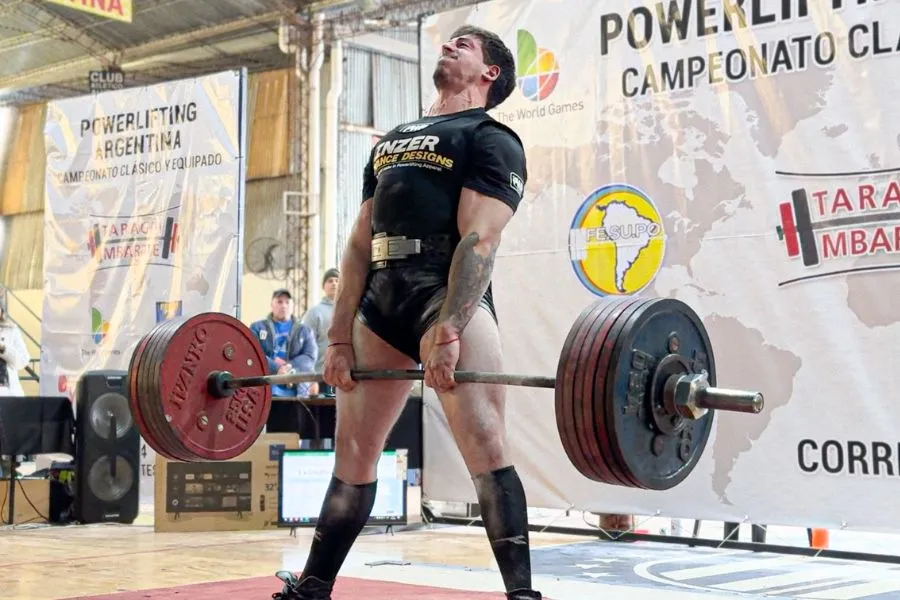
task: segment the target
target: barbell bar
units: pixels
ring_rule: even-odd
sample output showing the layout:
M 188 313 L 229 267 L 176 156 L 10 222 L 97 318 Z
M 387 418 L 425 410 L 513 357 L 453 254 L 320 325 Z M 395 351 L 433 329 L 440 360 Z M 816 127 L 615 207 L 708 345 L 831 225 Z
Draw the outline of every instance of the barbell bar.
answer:
M 677 386 L 679 382 L 685 385 L 692 385 L 689 398 L 685 398 L 686 403 L 701 409 L 714 409 L 755 414 L 761 412 L 764 406 L 763 395 L 757 392 L 710 387 L 705 381 L 696 383 L 687 380 L 697 377 L 692 374 L 675 376 L 672 385 Z M 226 397 L 239 388 L 324 382 L 324 374 L 315 372 L 304 372 L 287 374 L 236 378 L 226 371 L 217 371 L 210 374 L 210 393 L 217 397 Z M 459 383 L 491 384 L 509 386 L 555 389 L 557 382 L 555 377 L 475 371 L 454 371 L 454 380 Z M 424 381 L 424 370 L 355 370 L 351 371 L 351 378 L 356 381 L 403 380 L 414 381 Z
M 562 446 L 574 468 L 589 479 L 608 484 L 663 491 L 681 483 L 696 466 L 706 446 L 716 410 L 756 414 L 765 408 L 761 392 L 717 388 L 713 348 L 700 318 L 685 302 L 670 298 L 605 297 L 592 303 L 580 313 L 567 335 L 554 377 L 458 370 L 454 375 L 458 383 L 476 383 L 554 389 L 557 428 Z M 181 317 L 155 325 L 137 344 L 128 368 L 129 400 L 134 419 L 144 439 L 157 453 L 169 459 L 189 462 L 229 460 L 245 452 L 259 437 L 267 421 L 272 402 L 271 386 L 324 381 L 321 372 L 268 374 L 267 360 L 256 337 L 243 323 L 224 313 L 204 313 L 188 317 Z M 424 380 L 424 370 L 377 370 L 353 369 L 350 376 L 357 381 L 392 380 Z

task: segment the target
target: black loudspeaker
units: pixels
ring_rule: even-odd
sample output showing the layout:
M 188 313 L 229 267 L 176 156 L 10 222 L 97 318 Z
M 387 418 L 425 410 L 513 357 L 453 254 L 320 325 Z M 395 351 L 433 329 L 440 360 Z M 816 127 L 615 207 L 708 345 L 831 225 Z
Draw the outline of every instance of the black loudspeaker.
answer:
M 130 524 L 137 518 L 139 507 L 140 459 L 140 437 L 129 406 L 126 371 L 94 371 L 84 373 L 78 384 L 76 396 L 75 462 L 73 514 L 76 521 L 83 523 L 113 522 Z

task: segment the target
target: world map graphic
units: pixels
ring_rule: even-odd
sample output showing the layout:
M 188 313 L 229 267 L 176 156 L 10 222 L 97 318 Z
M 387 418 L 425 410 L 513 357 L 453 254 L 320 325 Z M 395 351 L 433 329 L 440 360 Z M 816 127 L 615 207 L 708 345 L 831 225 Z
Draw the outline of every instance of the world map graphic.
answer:
M 728 229 L 730 223 L 755 210 L 768 211 L 768 199 L 749 196 L 746 189 L 754 183 L 734 176 L 728 164 L 739 156 L 770 163 L 778 153 L 782 139 L 804 120 L 815 117 L 825 106 L 823 98 L 833 84 L 833 75 L 824 70 L 809 70 L 779 79 L 779 96 L 792 98 L 792 103 L 780 106 L 777 120 L 768 118 L 766 90 L 749 81 L 731 86 L 731 119 L 737 120 L 751 135 L 754 145 L 748 148 L 724 131 L 716 115 L 696 110 L 687 93 L 673 94 L 668 102 L 655 103 L 648 98 L 612 103 L 598 115 L 595 139 L 590 145 L 567 149 L 563 156 L 557 147 L 539 146 L 529 149 L 530 187 L 537 195 L 564 171 L 569 182 L 596 181 L 596 168 L 605 169 L 601 175 L 608 181 L 641 181 L 641 190 L 658 203 L 668 237 L 666 258 L 657 281 L 677 279 L 700 295 L 717 295 L 720 290 L 703 288 L 693 276 L 692 263 L 701 251 L 714 251 L 714 231 Z M 728 387 L 752 390 L 760 386 L 753 373 L 767 372 L 766 411 L 753 419 L 734 413 L 717 413 L 718 429 L 742 433 L 738 436 L 716 437 L 711 449 L 714 465 L 711 485 L 722 503 L 729 504 L 728 491 L 735 463 L 765 431 L 773 413 L 789 401 L 802 360 L 788 349 L 769 344 L 761 331 L 743 325 L 740 315 L 714 314 L 704 319 L 711 338 L 730 341 L 716 347 L 717 369 L 729 372 Z M 618 283 L 638 261 L 645 244 L 630 242 L 616 245 L 616 279 Z M 635 211 L 621 204 L 607 214 L 605 225 L 635 221 Z M 751 364 L 741 352 L 743 348 L 762 348 L 762 352 L 753 352 Z M 670 285 L 662 290 L 657 282 L 655 294 L 674 295 Z M 860 296 L 851 286 L 850 298 Z
M 618 290 L 623 293 L 627 291 L 625 279 L 640 258 L 642 251 L 649 246 L 652 238 L 648 232 L 653 222 L 641 216 L 635 208 L 622 201 L 613 200 L 606 207 L 604 211 L 603 226 L 608 229 L 623 229 L 630 228 L 635 231 L 627 240 L 611 240 L 615 247 L 615 262 L 611 266 L 614 272 L 614 279 Z M 638 228 L 633 226 L 641 222 L 646 227 Z

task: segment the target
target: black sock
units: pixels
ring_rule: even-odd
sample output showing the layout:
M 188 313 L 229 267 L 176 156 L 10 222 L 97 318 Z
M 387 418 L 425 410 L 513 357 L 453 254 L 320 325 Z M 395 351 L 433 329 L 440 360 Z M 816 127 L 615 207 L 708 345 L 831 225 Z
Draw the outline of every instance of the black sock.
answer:
M 355 485 L 347 484 L 332 476 L 321 511 L 306 565 L 302 573 L 303 577 L 313 576 L 324 581 L 333 582 L 353 544 L 368 520 L 375 501 L 377 480 L 369 484 Z
M 520 589 L 531 589 L 531 572 L 526 500 L 523 485 L 513 465 L 473 478 L 485 528 L 507 592 Z

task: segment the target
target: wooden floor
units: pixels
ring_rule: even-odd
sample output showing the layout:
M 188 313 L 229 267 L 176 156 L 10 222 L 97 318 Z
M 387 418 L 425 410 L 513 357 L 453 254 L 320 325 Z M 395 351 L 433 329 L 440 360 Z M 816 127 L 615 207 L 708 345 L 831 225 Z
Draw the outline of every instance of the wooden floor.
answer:
M 244 532 L 156 533 L 151 525 L 140 525 L 26 526 L 0 528 L 0 600 L 60 600 L 132 592 L 126 600 L 163 588 L 228 581 L 235 582 L 272 578 L 277 590 L 276 570 L 302 571 L 313 531 L 301 528 L 293 537 L 288 530 Z M 808 598 L 840 600 L 896 600 L 900 595 L 900 569 L 897 565 L 843 561 L 652 544 L 598 544 L 585 537 L 533 532 L 531 536 L 537 568 L 533 586 L 543 592 L 546 600 L 734 600 L 747 597 Z M 376 528 L 367 530 L 357 541 L 340 574 L 345 578 L 473 592 L 492 592 L 491 598 L 502 599 L 502 583 L 482 527 L 428 526 L 388 533 Z M 192 592 L 159 592 L 155 598 L 189 598 Z M 808 595 L 790 595 L 786 584 L 808 588 Z M 270 591 L 257 594 L 239 600 L 270 600 Z M 825 574 L 836 581 L 820 581 Z M 364 600 L 380 600 L 369 595 Z
M 275 571 L 284 568 L 299 570 L 305 560 L 310 541 L 310 530 L 298 530 L 296 537 L 291 537 L 288 531 L 195 533 L 155 533 L 150 526 L 99 525 L 87 526 L 6 529 L 0 532 L 0 599 L 56 600 L 81 595 L 95 595 L 128 590 L 132 591 L 197 583 L 273 575 Z M 434 564 L 452 567 L 491 568 L 494 564 L 483 530 L 471 528 L 399 532 L 393 535 L 381 533 L 360 536 L 342 574 L 365 571 L 367 561 L 400 560 L 416 564 Z M 532 543 L 536 547 L 573 542 L 569 536 L 535 534 Z M 498 576 L 492 589 L 503 590 Z

